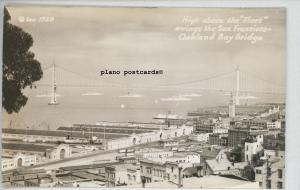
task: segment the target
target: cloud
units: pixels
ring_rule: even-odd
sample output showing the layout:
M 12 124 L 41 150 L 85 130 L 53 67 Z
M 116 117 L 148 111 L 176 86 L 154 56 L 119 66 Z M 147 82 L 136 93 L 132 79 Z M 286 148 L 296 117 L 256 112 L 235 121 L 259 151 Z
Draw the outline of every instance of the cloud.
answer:
M 221 94 L 224 96 L 231 96 L 232 94 L 228 92 Z
M 193 99 L 179 96 L 171 96 L 173 97 L 164 98 L 160 98 L 160 101 L 190 101 Z
M 121 98 L 139 98 L 143 97 L 143 95 L 134 93 L 132 94 L 129 93 L 124 95 L 118 96 Z
M 249 95 L 245 96 L 240 96 L 239 99 L 257 99 L 258 97 L 253 96 Z
M 36 97 L 39 98 L 49 98 L 53 95 L 51 94 L 37 94 Z M 61 97 L 61 95 L 56 93 L 56 97 Z
M 80 95 L 84 96 L 100 96 L 103 94 L 96 92 L 87 92 Z
M 203 96 L 201 94 L 193 93 L 187 93 L 179 95 L 181 97 L 198 97 Z
M 250 95 L 241 95 L 240 94 L 239 99 L 257 99 L 258 97 Z M 224 93 L 221 95 L 226 96 L 230 96 L 233 94 L 226 92 L 228 93 Z M 233 98 L 237 97 L 233 95 Z

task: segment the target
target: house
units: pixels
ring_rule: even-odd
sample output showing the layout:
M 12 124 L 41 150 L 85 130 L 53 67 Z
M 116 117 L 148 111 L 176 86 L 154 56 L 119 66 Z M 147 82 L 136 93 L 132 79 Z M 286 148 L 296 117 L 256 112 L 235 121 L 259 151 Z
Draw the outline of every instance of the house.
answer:
M 35 170 L 27 169 L 21 169 L 19 170 L 7 171 L 2 174 L 2 185 L 5 187 L 39 187 L 41 184 L 46 183 L 47 183 L 52 180 L 50 175 L 46 173 L 46 171 L 42 169 L 33 169 Z
M 170 157 L 174 155 L 173 151 L 161 149 L 151 148 L 147 149 L 143 149 L 139 151 L 137 151 L 135 155 L 137 158 L 150 160 L 154 160 L 158 162 L 165 162 L 167 157 Z
M 99 172 L 104 174 L 105 176 L 106 187 L 110 187 L 121 186 L 129 185 L 128 186 L 136 184 L 141 183 L 140 178 L 141 180 L 140 173 L 140 168 L 138 165 L 130 164 L 118 163 L 116 164 L 110 165 L 106 165 L 103 172 L 99 171 Z
M 136 165 L 129 165 L 131 166 L 127 167 L 127 177 L 128 179 L 126 184 L 130 186 L 133 185 L 142 183 L 141 182 L 141 177 L 140 166 Z
M 240 171 L 236 168 L 234 166 L 227 158 L 220 158 L 219 156 L 219 158 L 208 160 L 205 161 L 204 170 L 204 174 L 207 175 L 240 175 Z
M 145 181 L 145 183 L 149 183 L 153 182 L 162 181 L 166 178 L 166 171 L 165 164 L 161 162 L 157 162 L 149 160 L 143 159 L 145 160 L 140 160 L 140 167 L 141 177 L 143 177 Z
M 192 167 L 196 164 L 199 164 L 200 162 L 200 157 L 199 153 L 191 152 L 176 152 L 174 153 L 173 151 L 157 149 L 144 149 L 146 150 L 142 150 L 136 153 L 136 157 L 139 159 L 144 159 L 152 161 L 161 163 L 172 162 L 179 164 L 180 166 L 184 168 L 188 167 Z
M 265 157 L 262 158 L 263 164 L 260 166 L 255 167 L 255 181 L 258 181 L 259 183 L 260 188 L 269 189 L 284 189 L 285 187 L 285 156 L 284 151 L 268 151 L 268 153 L 265 153 Z
M 250 136 L 245 139 L 245 140 L 244 160 L 250 163 L 255 162 L 260 158 L 263 152 L 263 148 L 261 139 L 258 139 L 258 137 Z
M 223 158 L 227 158 L 227 156 L 224 149 L 222 149 L 212 146 L 208 147 L 207 147 L 201 150 L 200 153 L 201 160 L 199 168 L 198 175 L 201 176 L 209 175 L 210 172 L 206 173 L 207 171 L 206 167 L 208 167 L 206 163 L 206 160 L 211 160 Z
M 168 180 L 168 181 L 181 186 L 182 182 L 183 175 L 182 171 L 182 167 L 177 163 L 171 162 L 166 162 L 165 165 L 166 176 L 166 180 Z
M 175 182 L 173 183 L 178 183 L 179 175 L 183 176 L 183 174 L 179 172 L 183 171 L 182 170 L 182 166 L 181 168 L 178 163 L 170 162 L 160 163 L 162 162 L 156 162 L 148 160 L 141 160 L 140 162 L 141 174 L 141 178 L 142 176 L 145 180 L 145 183 L 148 183 L 162 181 L 166 181 L 164 180 Z
M 174 155 L 166 158 L 165 161 L 165 162 L 169 162 L 176 163 L 181 167 L 184 169 L 188 167 L 193 167 L 200 164 L 200 154 L 195 152 L 180 152 L 178 153 L 174 153 Z
M 115 184 L 116 186 L 131 185 L 135 184 L 140 183 L 140 166 L 131 164 L 117 164 L 109 167 L 114 167 L 115 177 Z
M 11 157 L 3 157 L 2 155 L 1 164 L 1 168 L 2 170 L 0 171 L 5 171 L 10 170 L 16 168 L 16 164 L 14 159 Z

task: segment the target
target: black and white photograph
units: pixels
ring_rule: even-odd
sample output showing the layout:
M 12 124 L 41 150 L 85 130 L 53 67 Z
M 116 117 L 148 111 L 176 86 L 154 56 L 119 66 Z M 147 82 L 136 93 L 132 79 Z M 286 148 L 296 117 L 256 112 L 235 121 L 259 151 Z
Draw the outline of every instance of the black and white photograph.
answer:
M 286 7 L 254 7 L 250 8 L 226 7 L 120 7 L 8 5 L 4 7 L 3 30 L 2 105 L 2 187 L 50 187 L 139 188 L 258 189 L 285 189 L 285 178 L 286 86 Z

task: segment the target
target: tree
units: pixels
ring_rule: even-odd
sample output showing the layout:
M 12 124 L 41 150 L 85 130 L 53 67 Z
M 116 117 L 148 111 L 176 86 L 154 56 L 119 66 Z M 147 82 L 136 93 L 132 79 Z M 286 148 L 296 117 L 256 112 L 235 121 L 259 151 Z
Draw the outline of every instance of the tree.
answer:
M 5 7 L 4 12 L 4 23 L 3 46 L 3 74 L 2 105 L 5 110 L 9 113 L 18 112 L 22 107 L 26 105 L 28 99 L 22 92 L 22 90 L 29 86 L 30 88 L 34 87 L 33 82 L 40 80 L 43 74 L 40 63 L 34 58 L 35 56 L 33 52 L 29 51 L 30 48 L 33 44 L 33 39 L 29 33 L 27 33 L 20 28 L 16 26 L 9 23 L 10 15 L 7 9 Z

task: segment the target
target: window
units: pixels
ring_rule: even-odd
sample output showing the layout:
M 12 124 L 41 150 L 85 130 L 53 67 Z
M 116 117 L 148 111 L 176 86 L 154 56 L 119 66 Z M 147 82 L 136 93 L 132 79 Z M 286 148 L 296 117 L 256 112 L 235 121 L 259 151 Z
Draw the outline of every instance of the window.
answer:
M 267 169 L 267 176 L 271 176 L 271 168 L 269 166 Z
M 281 180 L 282 176 L 282 169 L 278 169 L 278 178 L 280 178 Z
M 261 170 L 257 169 L 256 172 L 256 174 L 261 174 Z
M 266 188 L 269 189 L 271 188 L 271 180 L 267 180 Z
M 280 189 L 284 188 L 283 187 L 283 183 L 282 182 L 278 182 L 277 184 L 277 188 Z
M 246 151 L 248 151 L 248 144 L 246 147 Z
M 259 182 L 259 187 L 262 187 L 262 182 Z
M 153 173 L 151 171 L 151 168 L 147 167 L 147 173 L 149 174 Z
M 172 167 L 171 169 L 173 174 L 174 168 Z

